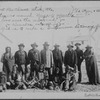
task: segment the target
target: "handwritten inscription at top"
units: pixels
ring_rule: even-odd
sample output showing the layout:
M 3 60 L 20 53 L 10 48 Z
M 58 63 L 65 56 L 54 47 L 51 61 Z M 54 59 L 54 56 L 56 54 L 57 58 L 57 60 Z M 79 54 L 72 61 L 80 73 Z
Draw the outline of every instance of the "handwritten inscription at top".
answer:
M 75 28 L 95 28 L 99 27 L 99 24 L 95 26 L 96 25 L 86 25 L 78 23 L 77 22 L 78 17 L 80 19 L 88 16 L 92 16 L 93 14 L 100 13 L 100 8 L 94 8 L 96 9 L 92 8 L 91 9 L 89 8 L 73 8 L 75 7 L 67 8 L 56 8 L 44 7 L 34 6 L 36 7 L 28 8 L 27 7 L 25 8 L 18 7 L 12 8 L 13 7 L 9 8 L 0 8 L 0 30 L 42 30 L 47 29 L 45 30 L 54 29 L 58 29 Z

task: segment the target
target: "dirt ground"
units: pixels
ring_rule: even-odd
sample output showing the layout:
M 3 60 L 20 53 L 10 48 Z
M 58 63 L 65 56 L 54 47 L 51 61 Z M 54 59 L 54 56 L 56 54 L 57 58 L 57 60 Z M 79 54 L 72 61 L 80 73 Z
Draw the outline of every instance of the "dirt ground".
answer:
M 46 90 L 34 89 L 20 90 L 7 90 L 4 92 L 0 93 L 1 97 L 6 98 L 7 98 L 8 95 L 8 98 L 12 98 L 10 97 L 15 98 L 19 98 L 17 97 L 22 98 L 22 97 L 31 98 L 29 97 L 34 98 L 36 95 L 37 98 L 41 98 L 40 97 L 42 98 L 44 95 L 44 93 L 47 98 L 50 97 L 51 94 L 52 98 L 54 94 L 54 98 L 56 95 L 56 99 L 59 95 L 61 98 L 60 94 L 67 95 L 69 93 L 69 94 L 72 93 L 82 93 L 86 92 L 87 93 L 96 92 L 100 92 L 100 85 L 91 85 L 87 84 L 88 80 L 85 67 L 84 62 L 81 67 L 82 67 L 82 82 L 79 84 L 77 84 L 76 89 L 75 91 L 69 92 L 71 93 L 62 91 L 57 90 L 59 91 L 50 90 Z M 99 72 L 100 74 L 100 63 L 98 63 Z M 43 94 L 42 97 L 41 96 L 41 92 Z M 32 93 L 32 97 L 31 95 Z

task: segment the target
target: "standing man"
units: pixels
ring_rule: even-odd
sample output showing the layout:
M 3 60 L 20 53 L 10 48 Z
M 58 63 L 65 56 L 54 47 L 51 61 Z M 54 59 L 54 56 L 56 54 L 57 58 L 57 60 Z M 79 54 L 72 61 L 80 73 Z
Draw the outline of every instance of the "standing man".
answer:
M 55 47 L 53 51 L 52 50 L 53 54 L 54 62 L 55 70 L 54 72 L 55 76 L 56 79 L 56 75 L 58 75 L 60 83 L 59 81 L 58 85 L 59 83 L 60 85 L 62 74 L 62 69 L 63 59 L 63 55 L 61 50 L 59 50 L 59 46 L 60 45 L 56 44 L 53 46 Z M 57 74 L 57 72 L 57 68 L 59 70 Z
M 85 62 L 87 75 L 88 76 L 89 84 L 95 85 L 100 84 L 100 78 L 98 69 L 97 60 L 95 55 L 92 49 L 92 46 L 88 45 L 87 44 L 86 49 L 84 53 Z
M 21 43 L 21 44 L 18 45 L 19 49 L 19 50 L 15 52 L 15 64 L 19 65 L 18 66 L 18 71 L 20 75 L 21 73 L 22 77 L 22 78 L 24 81 L 26 72 L 26 67 L 28 63 L 28 59 L 26 51 L 24 51 L 24 49 L 25 45 Z
M 78 78 L 78 83 L 82 82 L 81 81 L 82 74 L 81 73 L 81 64 L 83 60 L 83 52 L 80 48 L 81 43 L 80 45 L 80 43 L 76 43 L 75 45 L 76 47 L 75 52 L 76 50 L 77 58 L 77 64 L 79 73 Z
M 65 53 L 64 60 L 64 64 L 65 66 L 69 65 L 70 67 L 75 68 L 75 67 L 77 64 L 77 55 L 75 51 L 73 49 L 73 45 L 70 44 L 66 47 L 68 47 L 68 49 Z
M 52 70 L 54 62 L 53 61 L 53 55 L 51 50 L 49 50 L 49 46 L 48 42 L 46 42 L 43 44 L 44 48 L 41 52 L 41 63 L 43 67 L 44 65 L 44 69 L 48 72 L 49 80 L 49 81 L 52 80 Z
M 66 80 L 65 91 L 68 90 L 73 90 L 75 87 L 76 81 L 74 76 L 71 80 L 72 82 L 72 83 L 70 86 L 69 77 L 70 79 L 69 74 L 69 67 L 76 71 L 77 59 L 77 55 L 75 51 L 73 49 L 73 45 L 70 44 L 66 47 L 68 47 L 68 49 L 65 53 L 64 58 L 64 64 L 66 69 L 64 70 L 66 70 L 65 73 Z
M 33 78 L 33 76 L 38 78 L 38 74 L 40 63 L 40 54 L 39 50 L 35 49 L 39 46 L 35 43 L 34 43 L 32 44 L 31 45 L 32 49 L 30 50 L 29 50 L 28 54 L 29 62 L 31 66 L 31 78 Z

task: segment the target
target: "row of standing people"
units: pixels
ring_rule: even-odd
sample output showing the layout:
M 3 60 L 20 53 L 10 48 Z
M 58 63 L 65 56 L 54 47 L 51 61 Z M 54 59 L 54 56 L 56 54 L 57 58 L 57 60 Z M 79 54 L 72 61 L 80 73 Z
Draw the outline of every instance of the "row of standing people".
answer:
M 74 69 L 77 64 L 79 73 L 78 79 L 79 84 L 80 83 L 82 78 L 81 68 L 81 64 L 83 60 L 84 59 L 85 59 L 87 75 L 89 80 L 90 85 L 91 84 L 96 84 L 100 82 L 96 58 L 95 58 L 94 54 L 91 49 L 92 47 L 87 45 L 86 50 L 83 54 L 83 52 L 80 48 L 81 43 L 77 43 L 75 44 L 76 48 L 77 49 L 73 50 L 73 45 L 70 44 L 66 47 L 68 47 L 68 50 L 65 52 L 64 57 L 61 50 L 59 50 L 59 45 L 57 44 L 54 45 L 55 48 L 52 52 L 49 48 L 49 46 L 48 42 L 45 42 L 43 45 L 44 48 L 43 49 L 40 53 L 39 50 L 37 50 L 38 45 L 35 43 L 31 44 L 32 48 L 33 49 L 29 50 L 28 55 L 24 49 L 25 45 L 24 44 L 20 44 L 18 45 L 19 49 L 17 52 L 16 51 L 14 57 L 11 52 L 11 48 L 9 47 L 6 48 L 6 52 L 4 53 L 2 57 L 1 62 L 3 62 L 3 70 L 6 74 L 7 78 L 7 81 L 9 81 L 11 77 L 11 72 L 12 74 L 14 64 L 16 64 L 18 66 L 18 70 L 19 74 L 21 74 L 23 79 L 25 79 L 27 71 L 27 65 L 31 64 L 30 65 L 30 77 L 37 77 L 39 78 L 38 72 L 41 68 L 42 65 L 44 69 L 45 68 L 46 72 L 47 70 L 49 75 L 49 79 L 51 82 L 56 75 L 57 69 L 58 68 L 59 70 L 59 74 L 58 74 L 60 81 L 61 79 L 63 74 L 62 67 L 63 63 L 66 69 L 68 65 Z

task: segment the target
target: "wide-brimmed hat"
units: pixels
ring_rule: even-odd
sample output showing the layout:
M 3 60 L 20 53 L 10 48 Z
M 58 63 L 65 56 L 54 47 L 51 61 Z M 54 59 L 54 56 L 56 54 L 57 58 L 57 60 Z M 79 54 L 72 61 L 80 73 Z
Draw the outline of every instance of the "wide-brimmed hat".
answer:
M 91 50 L 92 46 L 88 45 L 84 48 L 90 48 Z
M 55 44 L 54 47 L 59 47 L 61 45 Z
M 69 47 L 67 48 L 72 47 L 73 49 L 73 45 L 71 44 L 70 44 L 66 46 Z
M 24 47 L 26 46 L 22 43 L 21 43 L 17 46 L 21 47 L 20 46 Z
M 38 47 L 38 46 L 35 41 L 32 45 L 31 43 L 32 48 L 34 46 Z
M 44 45 L 45 46 L 49 46 L 48 42 L 44 42 L 43 46 Z
M 76 43 L 75 46 L 80 45 L 78 46 L 82 45 L 80 43 Z

